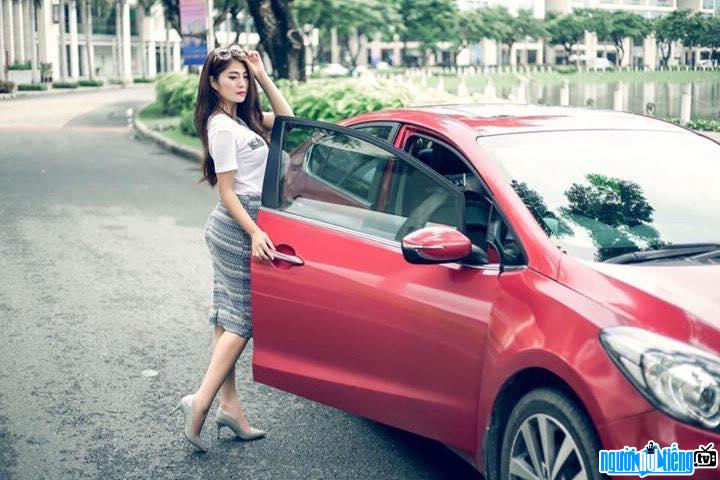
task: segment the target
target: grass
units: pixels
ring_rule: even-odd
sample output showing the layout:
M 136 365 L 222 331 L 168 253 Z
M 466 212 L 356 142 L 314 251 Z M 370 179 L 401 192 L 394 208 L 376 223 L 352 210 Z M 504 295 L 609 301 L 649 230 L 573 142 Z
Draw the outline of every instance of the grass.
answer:
M 158 131 L 164 136 L 180 144 L 191 147 L 201 149 L 202 145 L 199 138 L 186 135 L 181 132 L 179 126 L 180 120 L 180 116 L 167 116 L 163 114 L 161 106 L 158 102 L 154 102 L 140 111 L 139 116 L 140 120 L 152 130 Z
M 565 80 L 574 84 L 619 82 L 640 83 L 646 82 L 665 83 L 681 83 L 706 81 L 711 82 L 720 82 L 720 71 L 652 71 L 644 72 L 622 71 L 599 71 L 565 74 L 554 72 L 520 73 L 516 74 L 510 73 L 484 75 L 480 74 L 470 74 L 465 77 L 466 86 L 471 90 L 475 91 L 483 89 L 490 79 L 495 87 L 511 87 L 517 85 L 523 76 L 542 85 L 559 85 Z M 460 77 L 442 75 L 446 91 L 456 92 L 460 81 Z M 428 85 L 432 87 L 436 86 L 440 77 L 429 76 L 427 80 Z M 413 81 L 420 82 L 420 77 L 414 77 Z

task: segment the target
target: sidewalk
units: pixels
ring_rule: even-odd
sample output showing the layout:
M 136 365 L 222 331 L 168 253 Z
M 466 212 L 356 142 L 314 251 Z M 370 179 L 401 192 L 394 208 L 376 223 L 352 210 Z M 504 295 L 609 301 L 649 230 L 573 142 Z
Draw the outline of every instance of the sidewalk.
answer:
M 107 84 L 100 87 L 92 87 L 62 88 L 50 88 L 44 91 L 18 91 L 9 94 L 5 93 L 0 94 L 0 101 L 17 99 L 31 97 L 38 97 L 52 95 L 57 95 L 74 93 L 95 92 L 106 90 L 114 90 L 126 88 L 133 88 L 139 85 L 148 85 L 143 83 L 141 84 L 122 85 L 120 84 Z

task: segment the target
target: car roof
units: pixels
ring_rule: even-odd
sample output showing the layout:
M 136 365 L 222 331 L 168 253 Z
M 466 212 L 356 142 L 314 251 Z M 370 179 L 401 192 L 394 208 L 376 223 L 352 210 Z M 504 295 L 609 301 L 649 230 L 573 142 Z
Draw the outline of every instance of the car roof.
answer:
M 464 104 L 462 105 L 446 105 L 415 107 L 383 111 L 362 115 L 355 120 L 367 121 L 390 120 L 421 124 L 430 127 L 434 122 L 451 119 L 462 124 L 481 136 L 548 131 L 586 130 L 647 130 L 680 132 L 684 130 L 679 126 L 647 116 L 623 112 L 582 108 L 533 105 L 501 104 Z

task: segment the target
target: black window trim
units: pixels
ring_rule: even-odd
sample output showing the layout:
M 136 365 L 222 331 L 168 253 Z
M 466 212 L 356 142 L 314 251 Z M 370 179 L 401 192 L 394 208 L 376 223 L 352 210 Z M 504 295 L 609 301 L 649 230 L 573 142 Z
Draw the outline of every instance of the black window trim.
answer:
M 262 206 L 279 212 L 280 200 L 280 166 L 282 162 L 282 147 L 284 143 L 285 125 L 289 123 L 293 125 L 326 130 L 353 137 L 371 144 L 388 152 L 399 159 L 407 162 L 448 188 L 455 196 L 458 213 L 457 224 L 457 230 L 465 234 L 465 204 L 463 192 L 451 182 L 420 161 L 386 141 L 381 140 L 377 137 L 351 128 L 323 122 L 286 116 L 277 116 L 275 120 L 271 135 L 271 139 L 262 194 Z
M 384 121 L 369 121 L 348 126 L 348 128 L 355 129 L 361 129 L 370 127 L 381 126 L 387 126 L 392 127 L 388 137 L 385 141 L 391 145 L 393 145 L 401 126 L 400 122 Z

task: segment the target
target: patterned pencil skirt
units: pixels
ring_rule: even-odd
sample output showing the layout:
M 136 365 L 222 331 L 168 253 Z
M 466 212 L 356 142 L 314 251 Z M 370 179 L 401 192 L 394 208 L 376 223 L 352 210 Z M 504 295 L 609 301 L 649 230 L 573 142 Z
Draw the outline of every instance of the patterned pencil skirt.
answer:
M 226 330 L 246 338 L 252 338 L 252 323 L 250 279 L 251 237 L 235 220 L 220 200 L 209 216 L 204 232 L 205 238 L 212 261 L 214 276 L 212 303 L 207 322 L 212 325 L 220 325 Z M 260 195 L 236 195 L 252 219 L 256 220 L 261 202 Z

